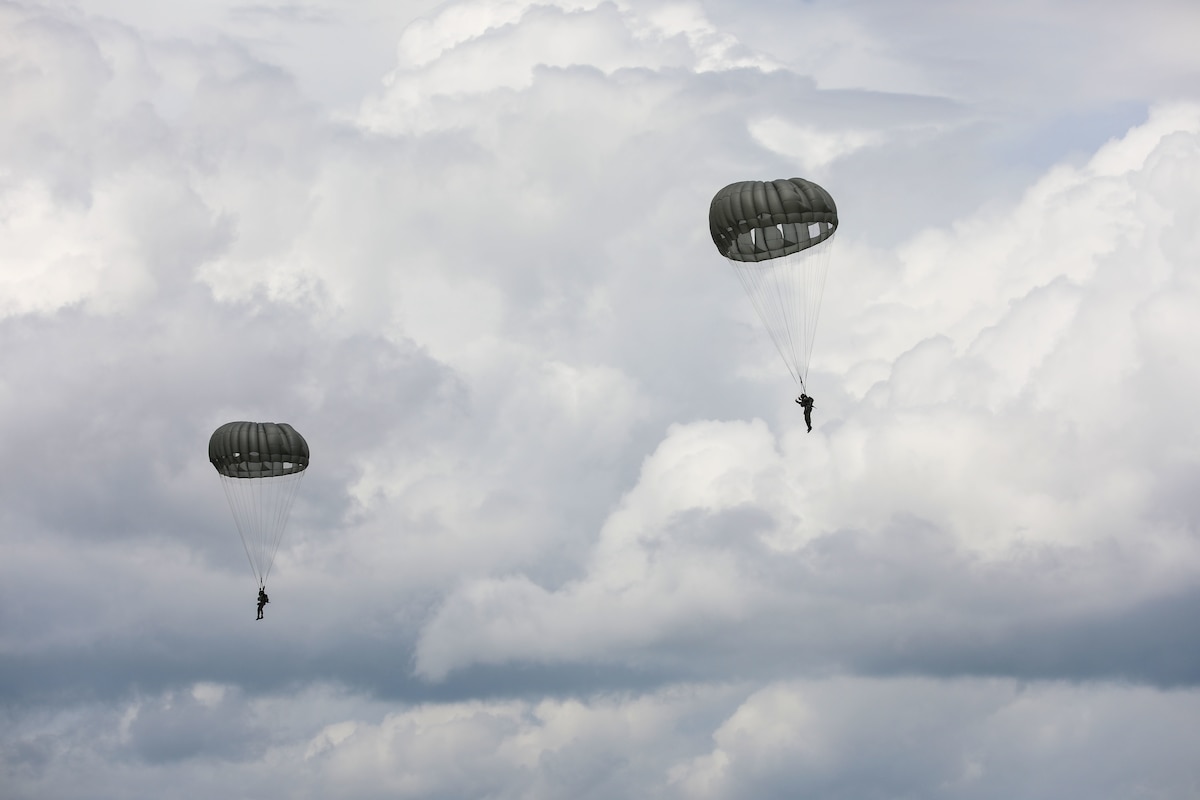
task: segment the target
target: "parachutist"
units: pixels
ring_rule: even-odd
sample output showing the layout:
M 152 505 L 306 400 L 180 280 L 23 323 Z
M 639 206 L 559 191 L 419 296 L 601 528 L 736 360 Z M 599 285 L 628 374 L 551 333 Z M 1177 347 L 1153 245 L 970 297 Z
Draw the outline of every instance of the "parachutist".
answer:
M 269 598 L 265 591 L 265 587 L 260 587 L 257 600 L 258 605 L 257 608 L 257 619 L 259 620 L 263 619 L 263 609 L 266 604 L 269 603 Z
M 795 402 L 801 405 L 804 410 L 804 417 L 807 427 L 808 432 L 811 432 L 812 428 L 811 415 L 814 404 L 814 399 L 803 392 Z

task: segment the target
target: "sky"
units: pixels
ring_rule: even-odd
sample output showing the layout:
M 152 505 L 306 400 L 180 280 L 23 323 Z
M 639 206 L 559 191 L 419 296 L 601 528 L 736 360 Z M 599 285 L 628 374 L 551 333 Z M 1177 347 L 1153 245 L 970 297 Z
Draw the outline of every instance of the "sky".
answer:
M 235 0 L 0 0 L 0 747 L 0 795 L 9 798 L 666 798 L 1185 798 L 1200 793 L 1200 442 L 1193 417 L 1200 386 L 1200 6 L 1189 0 L 1018 0 L 994 4 L 917 0 L 301 0 L 244 4 Z M 815 427 L 807 433 L 790 376 L 705 227 L 711 196 L 731 182 L 799 176 L 821 183 L 837 201 L 840 218 L 809 375 Z M 212 430 L 230 420 L 287 421 L 306 437 L 313 455 L 270 578 L 265 620 L 254 620 L 257 586 L 205 447 Z

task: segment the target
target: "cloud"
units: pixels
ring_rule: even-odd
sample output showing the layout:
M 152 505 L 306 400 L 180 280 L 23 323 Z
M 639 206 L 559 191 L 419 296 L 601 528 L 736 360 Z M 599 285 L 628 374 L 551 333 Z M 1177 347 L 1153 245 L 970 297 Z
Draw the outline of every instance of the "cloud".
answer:
M 744 67 L 773 70 L 774 62 L 755 56 L 712 26 L 697 3 L 616 4 L 609 2 L 532 3 L 521 0 L 512 2 L 473 2 L 453 4 L 406 27 L 399 41 L 397 68 L 385 78 L 386 90 L 365 105 L 359 121 L 374 131 L 419 132 L 454 124 L 437 111 L 443 99 L 530 87 L 538 70 L 586 65 L 609 75 L 622 69 L 695 69 L 702 72 Z
M 951 96 L 1012 113 L 1018 109 L 1036 116 L 1130 99 L 1160 101 L 1196 98 L 1194 79 L 1200 64 L 1180 33 L 1197 25 L 1197 10 L 1184 0 L 1163 0 L 1151 3 L 1121 25 L 1108 24 L 1125 9 L 1115 1 L 1091 7 L 1093 13 L 1081 16 L 1072 2 L 1047 7 L 1033 2 L 1014 2 L 1003 6 L 951 7 L 936 3 L 915 3 L 901 7 L 883 2 L 861 3 L 850 14 L 836 4 L 771 2 L 762 6 L 774 23 L 766 27 L 736 3 L 709 2 L 709 15 L 718 26 L 797 71 L 814 76 L 823 89 L 872 87 L 883 91 Z
M 1165 419 L 1161 427 L 1126 432 L 1131 400 L 1159 419 L 1174 406 L 1165 393 L 1138 387 L 1142 352 L 1183 351 L 1184 343 L 1147 342 L 1137 320 L 1168 296 L 1177 301 L 1191 243 L 1177 249 L 1177 220 L 1157 210 L 1172 203 L 1158 188 L 1166 175 L 1190 171 L 1200 138 L 1194 107 L 1167 107 L 1141 128 L 1101 150 L 1087 167 L 1055 169 L 1008 212 L 964 221 L 954 229 L 922 231 L 902 250 L 893 284 L 844 316 L 860 326 L 900 308 L 911 322 L 872 336 L 843 338 L 837 327 L 840 309 L 824 317 L 831 335 L 822 343 L 833 369 L 853 373 L 882 361 L 877 380 L 827 402 L 829 416 L 812 437 L 790 423 L 776 436 L 763 423 L 707 422 L 675 426 L 642 466 L 639 480 L 604 524 L 583 576 L 553 591 L 520 576 L 484 579 L 452 593 L 420 636 L 416 668 L 434 679 L 462 665 L 520 660 L 641 662 L 650 643 L 677 642 L 680 632 L 702 621 L 713 630 L 711 650 L 726 647 L 731 626 L 778 626 L 777 603 L 789 602 L 796 612 L 827 602 L 859 625 L 866 575 L 853 581 L 848 607 L 811 584 L 813 559 L 830 559 L 823 567 L 862 569 L 860 559 L 891 559 L 886 537 L 915 535 L 914 527 L 926 526 L 943 563 L 930 565 L 929 585 L 949 586 L 964 569 L 1001 579 L 1009 565 L 1025 562 L 1024 589 L 999 616 L 1020 628 L 1045 617 L 1038 595 L 1068 616 L 1108 613 L 1193 586 L 1200 559 L 1184 508 L 1163 513 L 1153 489 L 1155 473 L 1184 468 L 1195 456 L 1194 442 L 1177 449 L 1165 467 L 1161 445 L 1190 429 L 1183 414 Z M 925 593 L 903 579 L 884 593 L 931 637 Z M 952 612 L 945 621 L 947 637 L 961 636 L 971 623 Z M 842 557 L 828 547 L 846 540 L 861 542 Z M 1192 381 L 1194 366 L 1180 364 L 1175 383 Z M 956 605 L 975 606 L 972 589 L 963 586 Z M 782 553 L 795 572 L 770 571 Z M 852 281 L 857 258 L 839 272 Z
M 790 157 L 808 174 L 826 167 L 837 159 L 861 149 L 880 143 L 884 135 L 878 131 L 841 131 L 829 134 L 808 126 L 794 126 L 776 118 L 769 118 L 760 121 L 750 127 L 752 135 L 767 147 Z
M 1122 685 L 1019 684 L 1008 680 L 968 680 L 947 685 L 925 680 L 832 678 L 717 687 L 683 684 L 640 695 L 557 700 L 440 703 L 384 708 L 325 688 L 251 702 L 229 695 L 202 700 L 205 684 L 176 693 L 145 697 L 114 710 L 89 709 L 30 721 L 6 730 L 2 743 L 7 774 L 19 796 L 83 797 L 120 791 L 181 797 L 177 787 L 220 794 L 281 793 L 296 797 L 448 797 L 489 793 L 502 797 L 619 797 L 642 791 L 669 798 L 789 797 L 797 791 L 855 797 L 898 791 L 930 797 L 981 797 L 1037 791 L 1068 792 L 1082 789 L 1099 798 L 1124 797 L 1139 791 L 1175 796 L 1190 786 L 1189 742 L 1195 739 L 1196 692 L 1164 692 Z M 136 770 L 137 760 L 187 742 L 156 770 Z M 237 725 L 233 740 L 208 739 L 220 709 L 230 710 L 221 726 Z M 248 759 L 266 747 L 263 761 Z
M 869 796 L 880 791 L 928 796 L 984 797 L 997 790 L 1019 794 L 1033 786 L 1068 785 L 1104 797 L 1151 789 L 1142 775 L 1127 770 L 1123 756 L 1097 770 L 1084 753 L 1108 749 L 1113 737 L 1138 742 L 1127 757 L 1159 759 L 1149 751 L 1151 740 L 1164 741 L 1141 728 L 1146 714 L 1166 714 L 1168 750 L 1177 745 L 1184 721 L 1171 706 L 1176 701 L 1190 702 L 1191 695 L 1163 695 L 1138 689 L 1089 689 L 1052 684 L 1021 688 L 1002 681 L 975 681 L 936 686 L 926 681 L 908 679 L 884 682 L 849 680 L 773 684 L 753 694 L 714 731 L 712 751 L 671 769 L 671 781 L 682 790 L 679 796 L 713 798 L 742 796 L 785 797 L 801 792 L 835 796 Z M 1165 786 L 1186 779 L 1171 755 L 1163 754 L 1157 779 Z M 1121 732 L 1124 720 L 1145 733 Z
M 1121 80 L 1093 91 L 1088 54 L 1115 51 L 1098 15 L 1029 50 L 1077 15 L 1064 3 L 1017 30 L 1003 9 L 936 15 L 934 7 L 622 2 L 234 6 L 215 0 L 181 9 L 99 0 L 85 11 L 0 2 L 0 38 L 13 56 L 0 67 L 0 461 L 0 672 L 5 701 L 0 768 L 16 796 L 688 797 L 897 794 L 975 796 L 1067 793 L 1095 778 L 1092 794 L 1180 793 L 1199 661 L 1189 630 L 1197 610 L 1195 360 L 1197 109 L 1190 101 L 1187 54 L 1099 64 Z M 775 354 L 703 227 L 712 192 L 736 179 L 800 174 L 829 187 L 843 215 L 814 358 L 817 429 L 805 434 Z M 267 619 L 254 620 L 255 590 L 203 443 L 228 419 L 288 420 L 308 437 L 314 458 L 273 573 Z M 1154 50 L 1150 31 L 1181 9 L 1153 2 L 1127 30 L 1142 38 L 1121 53 Z M 1031 53 L 1013 69 L 994 71 L 993 53 Z

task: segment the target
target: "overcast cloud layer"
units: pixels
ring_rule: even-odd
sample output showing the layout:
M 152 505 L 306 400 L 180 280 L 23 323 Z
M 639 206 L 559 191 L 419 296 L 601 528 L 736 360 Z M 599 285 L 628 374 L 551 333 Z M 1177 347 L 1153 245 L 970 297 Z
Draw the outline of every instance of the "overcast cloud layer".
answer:
M 0 796 L 16 798 L 556 798 L 1191 797 L 1200 783 L 1200 441 L 1193 417 L 1200 386 L 1200 8 L 1187 1 L 1007 3 L 584 0 L 255 4 L 126 0 L 0 3 L 0 696 Z M 807 434 L 783 366 L 705 228 L 709 199 L 730 181 L 800 175 L 820 182 L 837 198 L 841 221 L 809 380 L 818 406 Z M 289 421 L 306 436 L 314 456 L 272 577 L 265 621 L 253 620 L 255 586 L 204 445 L 215 426 L 234 419 Z

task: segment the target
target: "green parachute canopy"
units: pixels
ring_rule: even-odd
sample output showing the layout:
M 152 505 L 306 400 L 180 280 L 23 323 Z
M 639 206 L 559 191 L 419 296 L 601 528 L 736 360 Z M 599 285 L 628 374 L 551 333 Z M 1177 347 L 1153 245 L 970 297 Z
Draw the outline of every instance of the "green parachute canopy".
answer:
M 219 474 L 249 561 L 260 586 L 265 584 L 280 545 L 297 489 L 309 464 L 309 447 L 304 438 L 288 423 L 228 422 L 215 430 L 209 440 L 209 459 Z
M 769 181 L 742 181 L 725 186 L 711 201 L 709 216 L 710 234 L 719 253 L 729 261 L 767 331 L 795 379 L 804 389 L 834 236 L 838 226 L 837 208 L 831 195 L 822 187 L 801 177 Z

